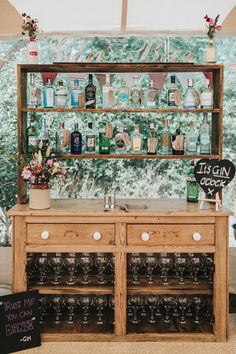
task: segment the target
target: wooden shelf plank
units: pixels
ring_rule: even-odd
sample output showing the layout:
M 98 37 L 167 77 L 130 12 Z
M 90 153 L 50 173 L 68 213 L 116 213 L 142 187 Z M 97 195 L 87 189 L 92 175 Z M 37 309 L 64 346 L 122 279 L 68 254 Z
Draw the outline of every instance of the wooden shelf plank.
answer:
M 99 285 L 83 286 L 84 285 L 78 286 L 70 286 L 62 285 L 54 286 L 50 285 L 46 286 L 34 285 L 36 286 L 30 286 L 29 285 L 28 290 L 39 290 L 40 295 L 41 294 L 97 294 L 101 295 L 112 294 L 114 293 L 114 288 L 111 286 L 103 286 Z
M 64 154 L 60 156 L 60 157 L 64 159 L 72 159 L 70 158 L 77 159 L 199 159 L 203 158 L 214 159 L 218 159 L 219 155 L 159 155 L 137 154 Z
M 181 294 L 188 295 L 196 295 L 194 294 L 203 295 L 212 295 L 213 291 L 209 289 L 210 290 L 198 288 L 194 289 L 174 289 L 161 287 L 156 287 L 149 288 L 148 286 L 146 287 L 141 288 L 129 287 L 127 289 L 127 294 L 129 295 L 142 294 L 142 295 L 149 294 L 157 294 L 164 295 L 168 294 L 173 295 L 177 295 Z

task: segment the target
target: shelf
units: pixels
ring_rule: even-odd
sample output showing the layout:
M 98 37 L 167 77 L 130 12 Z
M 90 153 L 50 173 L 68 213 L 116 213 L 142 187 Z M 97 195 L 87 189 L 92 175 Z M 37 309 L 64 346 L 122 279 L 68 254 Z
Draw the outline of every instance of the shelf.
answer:
M 158 155 L 138 154 L 112 154 L 64 154 L 59 156 L 65 159 L 72 159 L 70 158 L 79 159 L 200 159 L 204 158 L 213 159 L 218 159 L 220 155 Z
M 113 294 L 115 289 L 111 286 L 96 285 L 86 286 L 80 285 L 82 286 L 51 285 L 31 285 L 33 286 L 28 286 L 28 290 L 39 290 L 40 295 L 41 294 L 87 294 L 102 295 L 106 295 Z
M 69 112 L 86 113 L 140 113 L 219 113 L 220 110 L 218 108 L 210 109 L 177 109 L 171 108 L 149 109 L 134 108 L 126 109 L 106 109 L 100 108 L 94 109 L 90 109 L 68 108 L 23 108 L 22 107 L 21 112 L 45 112 L 43 113 L 52 112 L 65 112 L 71 113 Z

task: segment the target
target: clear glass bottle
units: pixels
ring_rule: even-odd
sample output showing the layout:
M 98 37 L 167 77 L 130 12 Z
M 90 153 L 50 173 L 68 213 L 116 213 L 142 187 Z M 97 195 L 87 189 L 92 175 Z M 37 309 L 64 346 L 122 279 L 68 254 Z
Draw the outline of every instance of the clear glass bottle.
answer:
M 157 146 L 157 134 L 156 132 L 154 123 L 150 123 L 150 126 L 147 132 L 147 154 L 152 154 L 152 155 L 156 154 Z
M 133 86 L 131 86 L 130 91 L 130 107 L 135 108 L 139 108 L 142 106 L 143 102 L 143 90 L 139 84 L 138 83 L 138 76 L 133 76 L 133 80 L 134 80 Z
M 196 180 L 194 173 L 194 161 L 192 161 L 191 164 L 191 166 L 187 174 L 187 180 L 186 178 L 187 186 L 187 202 L 198 202 L 199 186 Z
M 118 129 L 118 132 L 115 136 L 115 142 L 114 140 L 115 146 L 115 152 L 118 154 L 125 154 L 127 152 L 127 148 L 125 139 L 124 134 L 124 126 L 122 125 L 120 125 Z
M 167 105 L 170 107 L 175 108 L 173 107 L 178 107 L 177 100 L 177 95 L 179 91 L 177 86 L 176 83 L 176 79 L 175 75 L 171 75 L 170 80 L 170 82 L 167 93 Z
M 79 81 L 80 80 L 76 79 L 73 81 L 73 85 L 71 89 L 71 107 L 74 108 L 78 108 L 79 106 Z
M 144 90 L 144 107 L 149 109 L 153 109 L 158 108 L 158 98 L 159 100 L 158 91 L 159 90 L 154 87 L 154 81 L 152 80 L 150 80 L 149 87 Z
M 89 74 L 89 81 L 86 87 L 85 88 L 85 108 L 88 109 L 95 109 L 96 107 L 96 88 L 93 83 L 93 75 L 91 74 Z
M 106 74 L 106 82 L 102 89 L 103 99 L 103 108 L 113 108 L 114 104 L 114 90 L 110 83 L 110 74 Z
M 122 82 L 122 86 L 118 88 L 117 93 L 117 101 L 116 101 L 118 109 L 119 108 L 125 108 L 125 109 L 129 107 L 129 103 L 130 91 L 128 87 L 127 88 L 126 83 L 123 79 Z
M 107 123 L 105 119 L 103 119 L 99 124 L 99 154 L 110 154 L 111 144 L 111 139 L 108 137 L 107 136 L 106 127 L 107 129 Z
M 47 123 L 45 118 L 43 118 L 41 122 L 42 122 L 42 123 L 38 139 L 38 142 L 42 141 L 47 145 L 49 142 L 49 137 L 47 131 Z
M 55 102 L 55 97 L 54 88 L 51 82 L 51 79 L 49 78 L 47 78 L 47 82 L 45 86 L 44 85 L 43 96 L 44 107 L 47 108 L 54 108 Z
M 172 154 L 175 155 L 183 155 L 184 153 L 184 136 L 181 134 L 180 129 L 181 128 L 177 128 L 176 131 L 176 132 L 172 137 Z
M 29 153 L 33 151 L 34 149 L 38 144 L 39 133 L 38 124 L 36 120 L 36 118 L 34 114 L 33 113 L 30 117 L 30 124 L 28 128 L 27 129 L 26 135 L 27 137 L 27 152 Z
M 134 154 L 140 154 L 142 153 L 143 145 L 143 138 L 142 134 L 140 134 L 139 130 L 139 126 L 137 125 L 134 126 L 134 131 L 131 136 L 131 153 Z
M 199 103 L 199 95 L 198 91 L 194 88 L 194 80 L 192 79 L 188 79 L 188 87 L 185 92 L 183 106 L 186 109 L 195 109 L 198 107 Z
M 207 113 L 204 113 L 203 116 L 203 122 L 201 126 L 200 127 L 200 154 L 210 154 L 211 152 L 211 145 L 210 130 L 210 126 L 208 122 L 208 118 Z
M 93 123 L 91 122 L 88 123 L 86 134 L 85 137 L 85 153 L 90 154 L 94 154 L 96 151 L 96 134 L 93 129 Z
M 27 103 L 28 101 L 28 107 L 30 107 L 34 108 L 38 107 L 38 91 L 37 87 L 35 83 L 35 77 L 34 73 L 30 73 L 30 81 L 28 87 L 28 98 Z
M 195 124 L 192 120 L 190 123 L 188 132 L 186 134 L 186 154 L 190 155 L 194 155 L 197 154 L 198 143 L 199 135 L 196 129 L 195 128 Z
M 74 127 L 74 131 L 71 134 L 71 154 L 82 154 L 82 134 L 79 132 L 78 127 L 78 123 L 75 123 Z
M 163 121 L 163 127 L 160 133 L 160 144 L 159 153 L 163 155 L 168 155 L 172 154 L 171 138 L 171 134 L 170 130 L 168 126 L 168 121 L 169 120 L 165 119 Z
M 62 108 L 66 107 L 68 102 L 68 93 L 67 89 L 64 85 L 63 81 L 61 80 L 59 81 L 58 82 L 58 86 L 56 87 L 55 94 L 55 107 Z
M 55 140 L 56 150 L 57 153 L 64 153 L 65 151 L 66 142 L 65 141 L 65 125 L 63 121 L 62 124 L 61 122 L 59 128 L 56 132 Z
M 204 109 L 209 109 L 213 108 L 213 91 L 210 87 L 210 81 L 211 80 L 207 79 L 204 81 L 206 82 L 205 87 L 201 90 L 200 95 L 200 107 Z

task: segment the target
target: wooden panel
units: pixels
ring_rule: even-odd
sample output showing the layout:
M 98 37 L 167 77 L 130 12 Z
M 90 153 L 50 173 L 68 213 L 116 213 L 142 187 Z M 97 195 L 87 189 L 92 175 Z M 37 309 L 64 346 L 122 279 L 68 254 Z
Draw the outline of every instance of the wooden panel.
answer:
M 181 244 L 189 245 L 188 244 L 194 245 L 203 244 L 214 245 L 214 225 L 201 225 L 197 224 L 191 225 L 151 225 L 128 225 L 127 238 L 127 245 L 145 245 L 149 246 L 174 244 L 182 245 Z M 193 240 L 193 233 L 197 232 L 201 234 L 201 240 L 197 241 Z M 142 240 L 141 236 L 144 232 L 149 234 L 149 240 L 145 241 Z
M 25 291 L 27 290 L 26 269 L 26 264 L 27 262 L 25 250 L 26 242 L 26 225 L 23 217 L 15 217 L 13 224 L 13 292 L 15 293 Z
M 219 156 L 215 154 L 216 155 L 163 155 L 158 155 L 138 154 L 78 154 L 80 155 L 72 154 L 66 154 L 61 156 L 61 158 L 68 159 L 72 159 L 70 158 L 77 159 L 200 159 L 204 157 L 205 158 L 214 159 L 218 159 Z
M 115 335 L 117 336 L 121 336 L 126 334 L 126 277 L 127 261 L 126 254 L 120 252 L 116 254 L 115 263 Z
M 51 286 L 32 286 L 28 287 L 28 290 L 39 290 L 40 295 L 41 294 L 92 294 L 98 294 L 100 295 L 111 294 L 115 293 L 113 287 L 109 286 L 100 286 L 96 285 L 92 286 L 54 286 L 54 287 L 50 285 Z
M 227 232 L 228 223 L 226 218 L 216 218 L 216 244 L 215 265 L 214 288 L 214 302 L 215 324 L 215 333 L 217 341 L 226 341 L 227 337 L 228 327 L 228 230 Z
M 47 245 L 71 244 L 94 245 L 110 245 L 114 244 L 114 224 L 27 224 L 27 243 Z M 50 237 L 46 240 L 41 239 L 41 233 L 44 231 L 48 231 Z M 99 232 L 101 235 L 101 240 L 94 240 L 93 236 L 95 232 Z

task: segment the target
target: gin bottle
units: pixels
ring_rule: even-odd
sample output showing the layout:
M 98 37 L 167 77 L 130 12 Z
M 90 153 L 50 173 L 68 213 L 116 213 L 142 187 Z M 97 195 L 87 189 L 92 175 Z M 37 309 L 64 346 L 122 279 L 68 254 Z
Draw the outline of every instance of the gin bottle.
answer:
M 122 85 L 119 89 L 118 87 L 117 96 L 117 107 L 120 108 L 125 108 L 125 109 L 129 107 L 129 101 L 130 91 L 128 87 L 127 88 L 126 83 L 123 79 L 122 84 Z
M 136 108 L 140 108 L 142 106 L 143 100 L 143 91 L 141 87 L 138 83 L 138 76 L 135 76 L 133 77 L 134 83 L 130 90 L 130 107 Z
M 197 131 L 195 129 L 195 125 L 193 121 L 190 122 L 189 130 L 186 134 L 186 154 L 191 155 L 197 154 L 197 148 L 199 135 Z
M 150 109 L 154 109 L 158 107 L 158 89 L 155 89 L 153 80 L 150 80 L 149 86 L 144 92 L 144 107 Z
M 206 86 L 201 90 L 200 95 L 200 107 L 204 109 L 209 109 L 213 108 L 213 92 L 209 85 L 210 82 L 209 79 L 206 79 Z
M 123 154 L 127 152 L 127 148 L 124 133 L 124 126 L 122 125 L 120 125 L 118 131 L 118 132 L 115 136 L 115 150 L 117 154 Z
M 89 74 L 89 80 L 88 84 L 85 88 L 85 108 L 88 109 L 95 109 L 96 107 L 96 88 L 93 84 L 93 75 L 91 74 Z
M 102 120 L 99 125 L 99 154 L 110 154 L 110 150 L 111 140 L 107 135 L 107 122 L 104 120 Z
M 93 129 L 93 123 L 89 121 L 85 137 L 85 153 L 92 154 L 94 154 L 96 151 L 96 135 Z
M 38 144 L 39 131 L 38 126 L 35 115 L 32 114 L 30 118 L 30 125 L 27 129 L 26 135 L 27 137 L 27 152 L 29 153 L 33 151 L 34 149 Z
M 28 88 L 28 107 L 36 108 L 39 104 L 38 93 L 39 93 L 35 83 L 35 77 L 33 73 L 30 73 L 30 82 Z
M 155 128 L 154 123 L 150 123 L 150 127 L 147 133 L 147 154 L 153 155 L 156 154 L 157 144 L 157 136 Z
M 211 153 L 210 142 L 211 144 L 210 137 L 210 126 L 208 122 L 207 115 L 207 113 L 204 113 L 203 116 L 203 122 L 201 126 L 200 127 L 200 154 L 209 154 Z
M 78 127 L 78 123 L 75 123 L 74 127 L 74 131 L 71 134 L 71 154 L 81 154 L 82 152 L 82 134 L 79 132 Z
M 40 132 L 38 138 L 38 142 L 42 141 L 46 146 L 49 142 L 49 137 L 47 131 L 47 125 L 46 120 L 44 117 L 42 120 L 42 124 Z
M 78 81 L 77 79 L 73 81 L 73 87 L 71 89 L 71 107 L 74 108 L 78 108 L 79 106 L 79 79 Z
M 172 137 L 172 154 L 175 155 L 183 155 L 184 153 L 184 136 L 181 134 L 180 129 L 181 128 L 177 128 L 176 131 L 176 132 Z
M 198 202 L 199 186 L 196 180 L 194 173 L 194 161 L 192 161 L 191 164 L 191 166 L 187 174 L 187 202 Z
M 56 139 L 56 151 L 57 153 L 61 153 L 65 152 L 65 148 L 66 144 L 65 139 L 65 126 L 63 121 L 62 124 L 61 122 L 59 128 L 56 132 L 55 141 Z
M 47 108 L 54 108 L 55 100 L 54 89 L 50 78 L 47 78 L 47 83 L 44 87 L 43 94 L 44 107 Z
M 55 106 L 59 108 L 63 108 L 67 106 L 68 94 L 67 89 L 66 89 L 62 80 L 61 79 L 58 83 L 58 86 L 56 87 L 55 94 Z
M 103 99 L 103 108 L 113 108 L 114 104 L 114 90 L 110 83 L 110 74 L 106 74 L 106 83 L 103 87 L 102 89 Z
M 168 155 L 172 153 L 171 138 L 171 133 L 168 126 L 168 121 L 169 120 L 165 119 L 163 121 L 163 127 L 160 134 L 160 146 L 159 153 L 164 155 Z
M 188 79 L 188 87 L 185 92 L 183 106 L 186 109 L 195 109 L 198 107 L 199 103 L 199 95 L 198 91 L 194 88 L 194 80 L 192 79 Z
M 172 75 L 170 78 L 170 83 L 167 94 L 167 105 L 170 107 L 178 107 L 177 101 L 179 92 L 178 88 L 176 84 L 176 79 L 175 75 Z
M 132 135 L 131 136 L 131 153 L 134 154 L 140 154 L 142 153 L 143 143 L 143 138 L 142 134 L 140 134 L 139 130 L 139 126 L 137 125 L 134 126 L 134 131 Z

